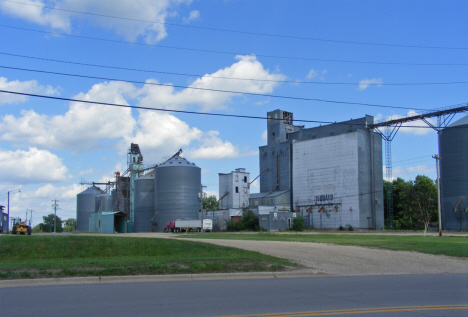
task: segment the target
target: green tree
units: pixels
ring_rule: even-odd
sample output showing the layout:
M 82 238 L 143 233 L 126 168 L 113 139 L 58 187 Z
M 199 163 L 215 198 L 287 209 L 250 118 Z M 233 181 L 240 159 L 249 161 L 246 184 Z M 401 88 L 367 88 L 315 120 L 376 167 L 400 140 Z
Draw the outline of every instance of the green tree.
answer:
M 50 214 L 46 216 L 43 216 L 43 223 L 40 224 L 40 231 L 45 232 L 54 232 L 54 222 L 55 216 L 54 214 Z M 57 232 L 61 232 L 63 231 L 62 224 L 63 223 L 61 219 L 57 215 L 56 220 L 56 224 Z
M 76 219 L 72 218 L 70 218 L 64 221 L 64 231 L 68 232 L 75 231 L 76 231 Z
M 202 206 L 203 210 L 218 210 L 219 208 L 219 203 L 216 197 L 217 196 L 211 196 L 203 198 L 202 202 Z
M 419 175 L 414 181 L 410 180 L 406 181 L 400 178 L 395 179 L 392 183 L 393 201 L 393 211 L 394 225 L 395 229 L 401 229 L 408 230 L 417 229 L 423 227 L 425 222 L 430 221 L 437 221 L 437 187 L 435 182 L 428 177 Z M 387 182 L 384 182 L 385 219 L 388 219 L 386 198 L 387 186 Z

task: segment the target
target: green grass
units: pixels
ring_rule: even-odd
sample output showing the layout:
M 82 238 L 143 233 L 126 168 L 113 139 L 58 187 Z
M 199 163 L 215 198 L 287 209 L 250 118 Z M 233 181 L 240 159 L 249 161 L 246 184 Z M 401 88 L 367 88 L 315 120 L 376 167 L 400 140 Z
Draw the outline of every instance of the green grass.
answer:
M 468 257 L 468 237 L 462 236 L 435 237 L 433 236 L 408 236 L 386 235 L 358 234 L 359 233 L 347 234 L 332 233 L 324 234 L 293 234 L 271 233 L 211 233 L 209 234 L 204 234 L 188 235 L 187 237 L 197 238 L 214 239 L 247 240 L 293 241 L 300 242 L 328 243 L 342 245 L 347 245 L 369 247 L 402 251 L 413 251 L 430 254 L 439 255 L 444 255 L 458 257 Z
M 66 236 L 14 236 L 0 235 L 0 279 L 51 277 L 91 276 L 128 275 L 230 272 L 273 271 L 283 270 L 290 266 L 296 266 L 292 262 L 253 252 L 232 248 L 218 246 L 197 242 L 168 239 L 130 238 L 125 237 L 85 236 L 74 235 Z

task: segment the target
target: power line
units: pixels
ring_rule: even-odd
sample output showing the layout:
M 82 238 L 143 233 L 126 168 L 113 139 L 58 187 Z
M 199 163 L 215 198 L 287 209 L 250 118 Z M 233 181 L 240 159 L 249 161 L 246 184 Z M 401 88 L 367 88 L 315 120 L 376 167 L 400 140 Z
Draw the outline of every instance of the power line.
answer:
M 402 107 L 396 106 L 390 106 L 355 102 L 337 101 L 315 98 L 311 98 L 265 94 L 247 92 L 243 92 L 226 90 L 185 86 L 169 84 L 156 83 L 139 81 L 125 80 L 112 78 L 92 76 L 75 74 L 56 72 L 41 70 L 37 70 L 22 68 L 0 65 L 0 68 L 40 73 L 64 76 L 83 78 L 94 79 L 109 81 L 115 81 L 148 85 L 166 87 L 170 87 L 186 89 L 190 89 L 204 91 L 208 91 L 224 93 L 237 94 L 275 98 L 305 101 L 312 101 L 328 103 L 375 107 L 386 108 L 410 110 L 426 110 L 426 109 Z
M 158 108 L 154 108 L 111 103 L 102 102 L 69 98 L 51 96 L 18 92 L 4 90 L 0 90 L 0 92 L 11 94 L 48 99 L 82 103 L 102 105 L 134 109 L 165 112 L 174 113 L 192 114 L 212 116 L 237 118 L 250 119 L 273 120 L 284 120 L 282 119 L 277 119 L 265 117 L 255 116 L 242 115 L 238 115 L 215 113 L 203 112 L 180 110 Z M 355 125 L 353 126 L 366 126 L 363 124 L 344 122 L 338 122 L 322 121 L 314 120 L 294 119 L 294 121 L 299 122 L 307 123 L 330 124 Z M 404 127 L 421 128 L 425 128 L 432 129 L 431 127 L 427 126 L 406 126 Z
M 213 76 L 205 74 L 204 75 L 198 74 L 192 74 L 172 72 L 153 70 L 148 70 L 115 66 L 86 63 L 62 60 L 47 58 L 23 55 L 3 52 L 0 52 L 1 55 L 46 61 L 60 63 L 84 66 L 97 67 L 101 68 L 123 70 L 150 73 L 194 77 L 206 77 L 216 79 L 239 80 L 249 81 L 282 83 L 305 84 L 332 85 L 360 85 L 360 82 L 355 83 L 347 82 L 334 82 L 312 81 L 284 80 L 260 79 L 217 76 Z M 365 84 L 371 86 L 406 86 L 429 85 L 443 85 L 464 84 L 468 84 L 468 81 L 455 81 L 451 82 L 430 82 L 408 83 L 371 83 Z
M 109 42 L 113 43 L 128 44 L 153 47 L 189 51 L 207 53 L 211 53 L 229 55 L 252 55 L 252 53 L 244 53 L 224 51 L 203 49 L 192 48 L 172 46 L 156 44 L 152 44 L 109 39 L 78 35 L 49 31 L 39 30 L 19 27 L 0 24 L 0 27 L 8 28 L 32 32 L 47 34 L 58 35 L 68 37 Z M 347 60 L 325 59 L 302 57 L 295 57 L 274 55 L 258 54 L 253 54 L 256 56 L 266 58 L 271 58 L 295 60 L 318 61 L 323 62 L 346 63 L 362 64 L 383 65 L 421 66 L 468 66 L 468 63 L 414 63 L 392 62 L 377 62 L 363 61 Z
M 80 14 L 117 19 L 156 24 L 167 25 L 188 28 L 199 29 L 203 30 L 225 32 L 261 36 L 293 39 L 334 43 L 375 46 L 394 47 L 408 48 L 431 49 L 463 50 L 468 50 L 468 47 L 433 46 L 412 45 L 384 43 L 366 42 L 354 41 L 338 40 L 319 38 L 306 37 L 289 35 L 283 35 L 277 34 L 246 31 L 227 29 L 187 25 L 156 21 L 109 15 L 86 12 L 59 8 L 42 5 L 21 2 L 9 0 L 2 0 L 6 2 L 45 8 L 47 9 Z

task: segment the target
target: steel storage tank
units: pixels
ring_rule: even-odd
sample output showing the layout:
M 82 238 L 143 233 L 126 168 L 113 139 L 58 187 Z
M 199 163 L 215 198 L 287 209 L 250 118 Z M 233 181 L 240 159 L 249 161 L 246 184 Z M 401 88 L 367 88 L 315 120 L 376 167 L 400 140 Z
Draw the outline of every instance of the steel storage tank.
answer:
M 201 169 L 194 164 L 179 156 L 175 156 L 164 163 L 155 168 L 155 207 L 157 223 L 156 231 L 160 232 L 164 230 L 166 223 L 178 219 L 199 219 L 199 210 L 202 206 L 198 196 L 200 191 L 201 179 Z
M 98 211 L 106 212 L 113 211 L 113 199 L 112 195 L 105 193 L 107 194 L 102 194 L 95 197 L 95 212 L 100 212 Z
M 95 207 L 96 203 L 95 200 L 97 196 L 103 194 L 103 191 L 99 188 L 93 185 L 84 191 L 77 195 L 77 231 L 89 231 L 89 218 L 91 214 L 95 212 Z
M 134 232 L 150 232 L 153 228 L 151 220 L 155 214 L 154 205 L 154 172 L 146 175 L 135 180 L 134 185 Z
M 442 224 L 444 230 L 468 230 L 468 212 L 465 211 L 468 204 L 468 146 L 468 115 L 459 120 L 440 131 L 439 135 L 440 167 L 440 172 Z

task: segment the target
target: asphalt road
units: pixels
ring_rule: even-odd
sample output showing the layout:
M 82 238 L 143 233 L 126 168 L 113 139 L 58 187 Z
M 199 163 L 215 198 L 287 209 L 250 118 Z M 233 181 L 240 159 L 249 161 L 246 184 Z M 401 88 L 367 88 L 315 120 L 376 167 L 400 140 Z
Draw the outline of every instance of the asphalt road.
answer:
M 299 278 L 251 279 L 152 282 L 130 283 L 111 283 L 0 288 L 0 316 L 163 316 L 240 316 L 256 314 L 274 316 L 383 316 L 468 316 L 468 273 L 454 274 L 337 276 L 330 276 Z

